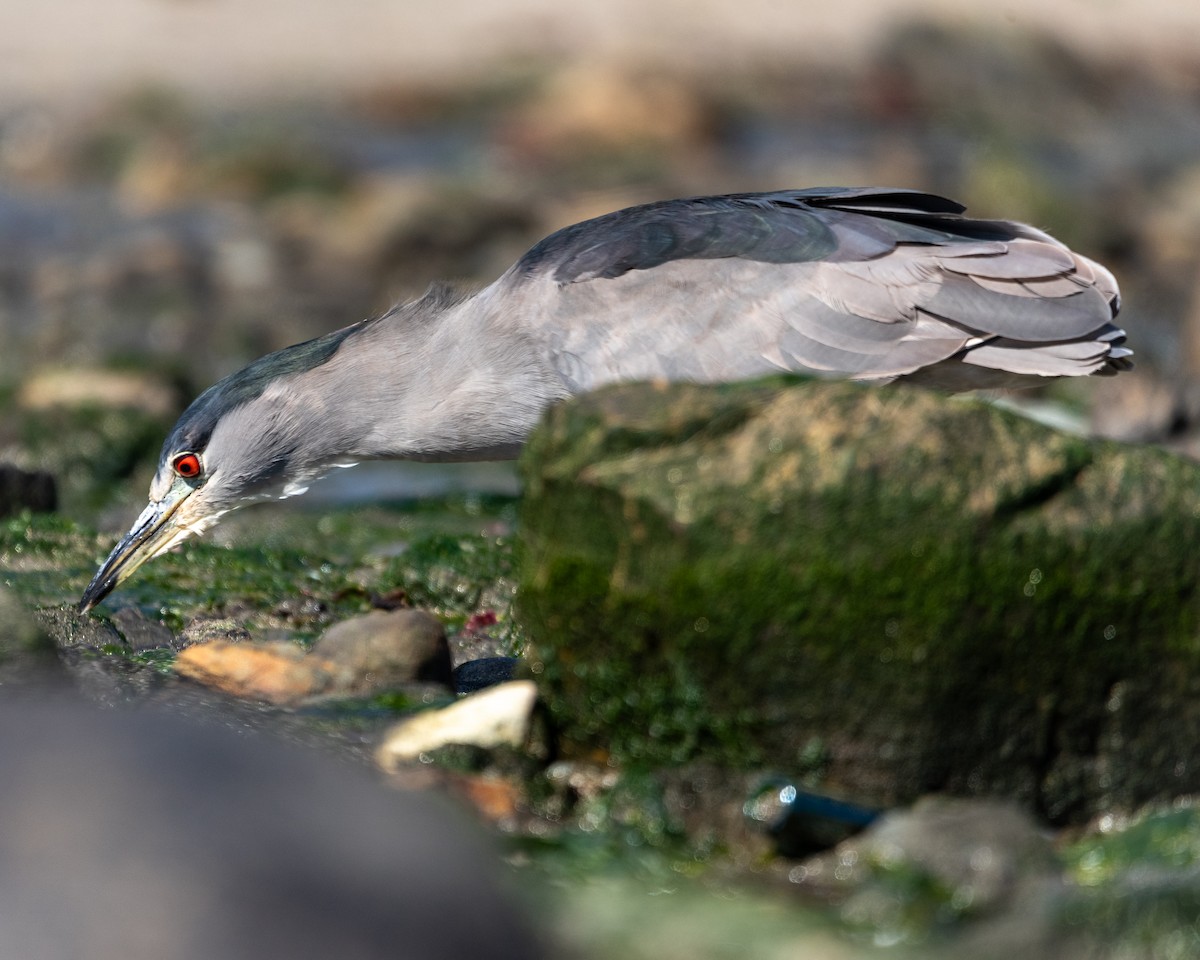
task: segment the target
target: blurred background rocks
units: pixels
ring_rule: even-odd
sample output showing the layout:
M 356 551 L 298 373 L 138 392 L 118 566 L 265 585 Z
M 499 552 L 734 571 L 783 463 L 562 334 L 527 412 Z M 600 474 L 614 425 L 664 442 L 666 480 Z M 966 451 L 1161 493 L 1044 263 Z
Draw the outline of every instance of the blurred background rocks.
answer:
M 1009 3 L 1002 15 L 944 16 L 936 3 L 855 2 L 830 13 L 813 5 L 617 3 L 601 9 L 533 0 L 463 3 L 432 15 L 420 4 L 315 4 L 246 13 L 223 0 L 183 4 L 124 0 L 101 9 L 74 2 L 44 12 L 16 3 L 0 14 L 10 53 L 0 73 L 0 381 L 9 395 L 28 396 L 29 378 L 68 365 L 98 406 L 123 405 L 133 386 L 98 370 L 165 379 L 152 408 L 170 418 L 189 395 L 257 355 L 374 314 L 441 277 L 484 285 L 541 235 L 565 223 L 631 203 L 673 195 L 811 185 L 883 183 L 933 190 L 964 200 L 975 215 L 1026 219 L 1112 266 L 1122 283 L 1140 376 L 1058 391 L 1106 436 L 1171 442 L 1188 450 L 1200 401 L 1186 383 L 1199 365 L 1200 76 L 1185 28 L 1200 15 L 1172 6 Z

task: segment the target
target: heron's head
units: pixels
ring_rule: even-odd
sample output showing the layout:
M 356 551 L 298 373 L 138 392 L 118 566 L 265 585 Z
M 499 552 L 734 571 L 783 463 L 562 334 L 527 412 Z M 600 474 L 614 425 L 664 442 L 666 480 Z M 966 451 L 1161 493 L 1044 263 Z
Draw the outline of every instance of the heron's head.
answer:
M 189 406 L 165 440 L 149 493 L 149 503 L 94 576 L 80 601 L 80 611 L 89 611 L 144 563 L 213 526 L 224 514 L 251 501 L 285 497 L 304 492 L 308 483 L 344 458 L 355 442 L 341 427 L 336 395 L 322 371 L 352 327 L 343 331 L 271 354 L 209 388 Z

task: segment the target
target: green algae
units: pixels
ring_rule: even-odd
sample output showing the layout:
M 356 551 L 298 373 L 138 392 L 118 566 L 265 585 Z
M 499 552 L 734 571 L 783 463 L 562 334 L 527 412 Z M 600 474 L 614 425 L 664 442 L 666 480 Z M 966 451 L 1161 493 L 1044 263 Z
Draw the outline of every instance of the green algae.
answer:
M 1082 932 L 1102 948 L 1093 955 L 1119 957 L 1151 957 L 1166 960 L 1186 960 L 1197 955 L 1200 940 L 1200 812 L 1191 800 L 1182 800 L 1168 807 L 1155 807 L 1132 817 L 1107 815 L 1099 820 L 1100 829 L 1069 845 L 1062 854 L 1069 875 L 1079 887 L 1060 912 L 1063 930 Z
M 621 387 L 554 410 L 523 460 L 528 493 L 522 511 L 520 613 L 535 644 L 542 687 L 572 749 L 608 748 L 625 764 L 673 764 L 701 757 L 736 766 L 799 766 L 804 744 L 817 735 L 829 745 L 829 775 L 887 803 L 935 790 L 1000 792 L 1022 800 L 1053 820 L 1079 819 L 1099 809 L 1199 786 L 1194 769 L 1177 778 L 1176 762 L 1191 750 L 1176 712 L 1193 713 L 1200 600 L 1187 558 L 1200 533 L 1200 483 L 1197 468 L 1167 454 L 1067 437 L 1001 410 L 912 390 L 868 390 L 844 383 L 701 388 Z
M 1074 882 L 1087 887 L 1102 887 L 1132 870 L 1178 875 L 1182 871 L 1200 872 L 1200 809 L 1189 798 L 1167 808 L 1157 808 L 1145 811 L 1134 817 L 1107 816 L 1102 819 L 1100 830 L 1071 844 L 1064 853 L 1064 859 Z
M 336 509 L 325 512 L 314 523 L 313 512 L 280 510 L 280 516 L 269 519 L 270 508 L 250 512 L 235 530 L 239 543 L 225 546 L 202 538 L 146 564 L 119 588 L 97 612 L 131 605 L 177 632 L 196 615 L 229 615 L 253 633 L 283 627 L 300 642 L 314 638 L 327 623 L 370 609 L 373 597 L 403 591 L 410 601 L 443 616 L 454 631 L 483 605 L 497 611 L 498 629 L 516 635 L 508 610 L 513 592 L 510 539 L 491 531 L 512 515 L 512 501 L 502 498 L 453 497 L 408 508 L 404 506 Z M 57 607 L 75 603 L 113 542 L 62 516 L 26 513 L 0 521 L 0 579 L 28 606 Z

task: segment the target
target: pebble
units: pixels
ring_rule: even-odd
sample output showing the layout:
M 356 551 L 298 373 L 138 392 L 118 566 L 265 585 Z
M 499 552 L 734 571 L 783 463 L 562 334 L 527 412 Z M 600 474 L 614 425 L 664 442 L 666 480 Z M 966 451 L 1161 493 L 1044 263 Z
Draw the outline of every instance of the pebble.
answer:
M 343 669 L 325 659 L 309 654 L 292 642 L 238 643 L 217 640 L 191 646 L 179 653 L 175 661 L 175 670 L 182 676 L 238 697 L 265 701 L 278 705 L 291 705 L 307 698 L 349 688 L 351 679 Z
M 513 680 L 520 658 L 512 657 L 486 657 L 461 663 L 453 670 L 454 690 L 460 694 L 468 694 Z
M 485 748 L 504 746 L 522 747 L 529 735 L 538 690 L 532 680 L 519 680 L 498 685 L 465 697 L 447 707 L 423 712 L 398 723 L 386 733 L 376 753 L 376 761 L 386 771 L 392 772 L 403 763 L 418 760 L 421 755 L 450 744 L 470 745 Z
M 175 637 L 171 630 L 161 623 L 147 618 L 137 607 L 125 607 L 112 614 L 112 621 L 132 651 L 141 651 L 154 649 L 173 648 L 175 644 Z
M 886 931 L 908 921 L 917 924 L 907 935 L 922 936 L 921 925 L 944 924 L 953 916 L 967 922 L 956 939 L 956 956 L 1062 956 L 1054 919 L 1062 901 L 1064 882 L 1050 839 L 1027 814 L 1011 801 L 927 796 L 908 809 L 889 812 L 868 829 L 821 856 L 794 867 L 789 879 L 841 904 L 842 918 L 859 927 Z M 913 901 L 912 891 L 924 891 Z
M 437 682 L 451 688 L 453 681 L 450 653 L 443 627 L 436 617 L 424 611 L 412 609 L 376 611 L 335 624 L 327 630 L 312 648 L 312 655 L 326 659 L 353 675 L 354 692 L 362 694 L 394 688 L 413 681 Z
M 194 618 L 185 626 L 176 643 L 177 647 L 181 649 L 197 645 L 221 641 L 227 643 L 237 643 L 251 640 L 249 632 L 232 618 L 224 617 L 198 616 Z

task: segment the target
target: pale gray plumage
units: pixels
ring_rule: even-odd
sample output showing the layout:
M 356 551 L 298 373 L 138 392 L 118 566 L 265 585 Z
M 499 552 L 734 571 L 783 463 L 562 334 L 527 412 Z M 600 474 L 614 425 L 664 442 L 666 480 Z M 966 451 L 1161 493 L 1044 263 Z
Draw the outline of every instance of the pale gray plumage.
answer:
M 1108 271 L 1033 227 L 1005 221 L 971 220 L 951 200 L 911 191 L 882 189 L 820 189 L 666 201 L 623 210 L 562 229 L 540 242 L 494 283 L 470 297 L 439 289 L 377 318 L 262 358 L 205 391 L 185 412 L 164 444 L 148 507 L 90 584 L 80 605 L 88 610 L 144 561 L 213 524 L 222 514 L 249 500 L 290 495 L 335 465 L 371 458 L 476 459 L 513 456 L 548 405 L 571 394 L 623 380 L 658 379 L 718 382 L 784 371 L 882 381 L 906 379 L 962 390 L 1027 378 L 1115 373 L 1130 366 L 1123 332 L 1112 323 L 1120 304 L 1116 282 Z M 178 469 L 182 454 L 195 454 L 196 475 Z

